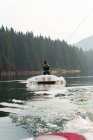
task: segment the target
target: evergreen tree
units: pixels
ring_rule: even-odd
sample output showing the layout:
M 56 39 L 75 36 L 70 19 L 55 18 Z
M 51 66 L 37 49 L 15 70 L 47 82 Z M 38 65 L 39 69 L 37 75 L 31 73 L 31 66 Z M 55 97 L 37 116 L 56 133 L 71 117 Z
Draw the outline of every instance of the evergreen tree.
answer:
M 19 71 L 24 70 L 22 71 L 29 70 L 41 70 L 44 59 L 48 59 L 47 60 L 52 68 L 62 69 L 64 68 L 68 70 L 72 69 L 77 70 L 75 69 L 79 69 L 83 72 L 86 73 L 93 73 L 93 51 L 83 52 L 83 50 L 81 49 L 79 49 L 74 46 L 68 45 L 66 41 L 61 41 L 57 39 L 58 40 L 53 40 L 49 37 L 38 36 L 34 36 L 33 33 L 34 32 L 28 32 L 25 34 L 21 32 L 15 32 L 13 28 L 9 29 L 6 27 L 5 29 L 3 25 L 2 26 L 0 29 L 0 71 L 12 71 L 14 70 Z

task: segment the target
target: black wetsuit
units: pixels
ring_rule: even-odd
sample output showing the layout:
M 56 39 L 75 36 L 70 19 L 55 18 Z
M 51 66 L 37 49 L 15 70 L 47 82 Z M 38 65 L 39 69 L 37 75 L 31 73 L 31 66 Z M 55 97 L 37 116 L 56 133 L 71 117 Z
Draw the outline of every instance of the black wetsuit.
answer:
M 47 64 L 43 64 L 43 71 L 44 69 L 43 74 L 44 75 L 48 74 L 49 75 L 50 74 L 49 69 L 49 65 Z

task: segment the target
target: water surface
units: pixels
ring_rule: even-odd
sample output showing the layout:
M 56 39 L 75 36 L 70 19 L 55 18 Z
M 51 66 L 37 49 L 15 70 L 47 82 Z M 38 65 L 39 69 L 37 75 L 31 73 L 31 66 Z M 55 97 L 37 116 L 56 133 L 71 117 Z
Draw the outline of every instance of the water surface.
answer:
M 15 140 L 19 140 L 24 138 L 46 133 L 49 132 L 62 131 L 79 132 L 77 133 L 93 132 L 93 77 L 84 76 L 82 77 L 66 77 L 67 85 L 63 90 L 53 90 L 47 95 L 41 94 L 41 92 L 32 93 L 32 92 L 27 89 L 25 84 L 25 80 L 21 79 L 17 80 L 7 80 L 1 79 L 0 82 L 0 139 L 5 140 L 9 140 L 11 139 Z

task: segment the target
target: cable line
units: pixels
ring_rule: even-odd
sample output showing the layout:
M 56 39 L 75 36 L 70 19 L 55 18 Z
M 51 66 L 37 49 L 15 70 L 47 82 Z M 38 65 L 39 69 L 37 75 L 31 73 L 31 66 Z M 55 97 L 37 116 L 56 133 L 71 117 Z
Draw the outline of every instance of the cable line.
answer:
M 77 30 L 79 27 L 84 21 L 86 19 L 93 9 L 93 8 L 89 10 L 89 11 L 83 18 L 73 31 L 69 36 L 67 40 L 68 42 L 70 39 Z

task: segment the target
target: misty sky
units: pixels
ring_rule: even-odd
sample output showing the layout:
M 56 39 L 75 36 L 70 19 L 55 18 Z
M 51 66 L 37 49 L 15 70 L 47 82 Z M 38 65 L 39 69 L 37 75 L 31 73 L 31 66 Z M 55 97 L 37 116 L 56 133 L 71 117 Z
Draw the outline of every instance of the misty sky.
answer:
M 24 32 L 31 31 L 35 34 L 33 35 L 40 35 L 52 38 L 53 39 L 58 39 L 63 40 L 63 39 L 69 43 L 74 43 L 80 40 L 89 36 L 93 35 L 93 0 L 0 0 L 0 28 L 2 25 L 3 24 L 5 28 L 7 26 L 8 28 L 13 27 L 15 31 L 20 31 Z

